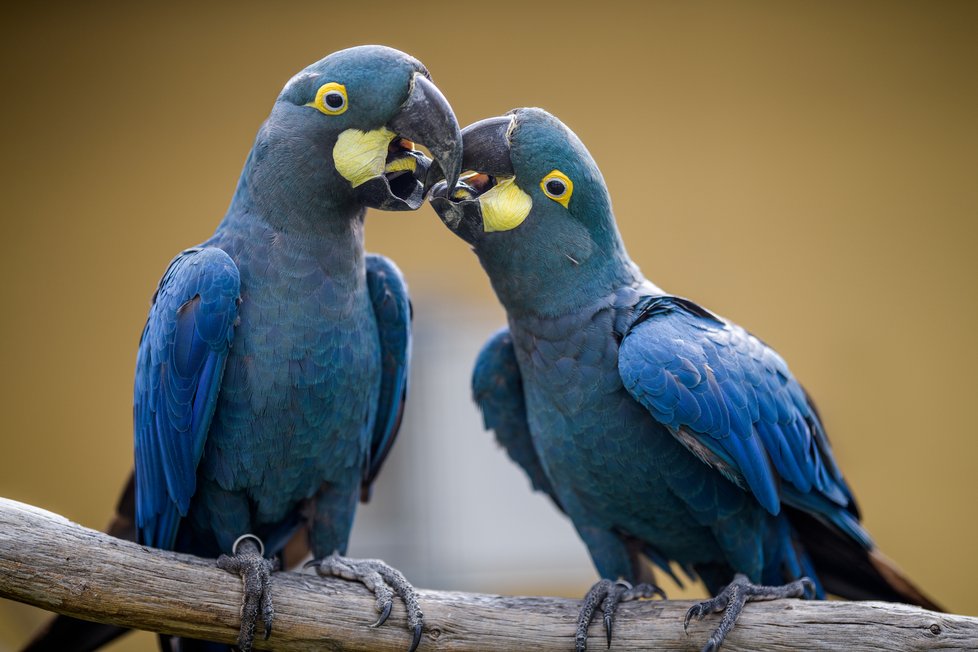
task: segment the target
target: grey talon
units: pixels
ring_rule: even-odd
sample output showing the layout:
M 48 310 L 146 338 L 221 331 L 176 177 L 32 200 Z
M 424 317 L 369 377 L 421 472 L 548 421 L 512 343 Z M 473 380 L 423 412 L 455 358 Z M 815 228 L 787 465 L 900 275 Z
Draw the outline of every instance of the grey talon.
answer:
M 391 613 L 393 604 L 393 600 L 389 602 L 387 602 L 382 612 L 377 621 L 369 626 L 373 628 L 381 626 L 387 620 Z
M 415 652 L 419 645 L 421 640 L 423 626 L 419 623 L 414 627 L 412 643 L 409 649 L 409 652 Z
M 634 586 L 623 580 L 613 582 L 607 579 L 603 579 L 593 585 L 584 598 L 578 617 L 575 639 L 577 652 L 582 652 L 586 650 L 588 632 L 597 607 L 601 604 L 608 648 L 610 648 L 614 629 L 614 623 L 619 603 L 665 594 L 654 584 L 642 583 Z

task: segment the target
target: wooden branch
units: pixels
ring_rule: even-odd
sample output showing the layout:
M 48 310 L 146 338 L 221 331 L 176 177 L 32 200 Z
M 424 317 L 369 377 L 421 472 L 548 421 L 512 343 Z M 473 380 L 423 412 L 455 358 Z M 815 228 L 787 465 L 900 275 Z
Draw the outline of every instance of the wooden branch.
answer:
M 213 561 L 144 547 L 82 527 L 52 513 L 0 497 L 0 595 L 63 614 L 134 628 L 232 643 L 238 634 L 241 580 L 217 568 Z M 978 649 L 978 618 L 941 614 L 903 605 L 875 602 L 811 602 L 787 600 L 749 605 L 723 647 L 726 652 L 741 650 L 891 650 Z M 255 643 L 259 650 L 368 650 L 405 652 L 410 642 L 402 605 L 397 601 L 389 623 L 373 630 L 367 626 L 376 618 L 373 596 L 361 585 L 337 580 L 324 580 L 309 571 L 276 573 L 273 587 L 276 617 L 272 639 Z M 575 600 L 538 597 L 510 597 L 454 592 L 419 591 L 427 623 L 420 650 L 572 651 L 578 604 Z M 713 619 L 692 623 L 687 637 L 681 623 L 689 602 L 643 601 L 623 604 L 616 621 L 612 650 L 698 650 L 716 624 Z M 605 649 L 604 632 L 599 618 L 592 628 L 592 649 Z

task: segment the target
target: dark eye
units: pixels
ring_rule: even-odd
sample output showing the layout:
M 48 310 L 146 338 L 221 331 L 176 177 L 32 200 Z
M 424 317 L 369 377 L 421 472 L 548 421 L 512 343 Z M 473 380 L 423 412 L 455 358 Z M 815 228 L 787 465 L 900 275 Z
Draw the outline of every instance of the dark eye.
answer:
M 342 108 L 346 101 L 345 97 L 337 91 L 330 91 L 323 96 L 323 101 L 326 106 L 335 111 Z
M 318 90 L 314 101 L 306 105 L 313 106 L 323 113 L 329 115 L 338 115 L 346 111 L 348 107 L 348 103 L 347 94 L 345 86 L 336 82 L 330 82 L 321 86 Z
M 540 186 L 544 193 L 551 199 L 559 203 L 566 208 L 568 208 L 570 199 L 574 189 L 574 185 L 570 178 L 559 170 L 554 169 L 542 179 Z
M 566 192 L 566 186 L 564 182 L 558 179 L 550 179 L 546 184 L 546 188 L 547 194 L 554 198 L 558 198 Z

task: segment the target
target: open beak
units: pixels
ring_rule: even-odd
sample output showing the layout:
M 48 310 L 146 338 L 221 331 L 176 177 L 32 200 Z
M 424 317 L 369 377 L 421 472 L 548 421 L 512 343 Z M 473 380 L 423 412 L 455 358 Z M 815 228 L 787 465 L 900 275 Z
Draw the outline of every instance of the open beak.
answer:
M 509 230 L 519 225 L 528 215 L 533 200 L 515 185 L 515 174 L 511 158 L 510 140 L 515 118 L 511 115 L 482 120 L 467 127 L 462 131 L 463 148 L 462 169 L 466 171 L 457 182 L 450 184 L 448 180 L 439 182 L 432 187 L 430 198 L 432 206 L 446 225 L 465 241 L 472 243 L 484 233 Z
M 387 137 L 386 153 L 376 152 L 373 160 L 379 172 L 354 183 L 358 198 L 363 205 L 384 210 L 414 210 L 419 208 L 430 185 L 429 179 L 434 177 L 451 179 L 454 186 L 461 168 L 462 154 L 462 139 L 458 123 L 448 102 L 438 88 L 421 73 L 415 73 L 408 98 L 383 130 L 366 134 L 383 133 Z M 415 143 L 423 145 L 432 153 L 433 161 L 414 148 Z M 376 146 L 383 146 L 383 139 Z

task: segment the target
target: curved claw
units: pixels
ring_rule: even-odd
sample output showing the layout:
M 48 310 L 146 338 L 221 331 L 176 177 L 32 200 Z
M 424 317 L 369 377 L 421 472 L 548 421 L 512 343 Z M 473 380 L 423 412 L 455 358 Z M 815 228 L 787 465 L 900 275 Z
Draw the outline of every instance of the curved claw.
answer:
M 694 616 L 701 620 L 703 616 L 698 604 L 689 608 L 686 613 L 684 618 L 683 629 L 684 627 L 684 632 L 688 637 L 688 626 Z
M 407 614 L 408 627 L 413 631 L 413 638 L 410 650 L 414 651 L 420 643 L 424 618 L 415 589 L 411 586 L 400 572 L 379 560 L 361 560 L 342 557 L 336 552 L 318 562 L 306 563 L 305 568 L 315 564 L 317 573 L 324 577 L 336 577 L 359 582 L 374 593 L 378 607 L 382 612 L 377 621 L 369 626 L 376 628 L 385 623 L 391 614 L 394 596 L 400 597 L 404 604 Z
M 306 562 L 302 565 L 301 570 L 304 570 L 319 565 L 322 561 L 318 559 L 311 559 Z
M 421 640 L 422 632 L 422 625 L 420 623 L 414 626 L 412 643 L 409 649 L 409 652 L 415 652 L 419 645 Z
M 778 586 L 769 586 L 752 584 L 746 575 L 738 572 L 730 583 L 712 598 L 695 604 L 687 611 L 684 621 L 684 631 L 688 632 L 688 625 L 693 617 L 701 619 L 709 614 L 722 613 L 721 620 L 701 651 L 705 652 L 714 652 L 720 649 L 726 637 L 734 627 L 745 605 L 749 602 L 804 597 L 809 589 L 815 587 L 809 578 L 804 578 Z
M 263 609 L 264 640 L 268 640 L 272 634 L 274 613 L 271 604 L 270 598 L 267 600 L 263 597 Z
M 604 619 L 604 623 L 606 631 L 607 644 L 607 648 L 610 649 L 612 640 L 613 621 L 610 614 L 605 614 Z
M 377 621 L 369 626 L 373 628 L 378 627 L 384 623 L 388 618 L 390 616 L 393 604 L 393 600 L 386 603 L 383 611 Z
M 813 580 L 806 576 L 799 579 L 802 585 L 804 590 L 803 599 L 814 599 L 816 595 L 816 588 L 815 584 Z

